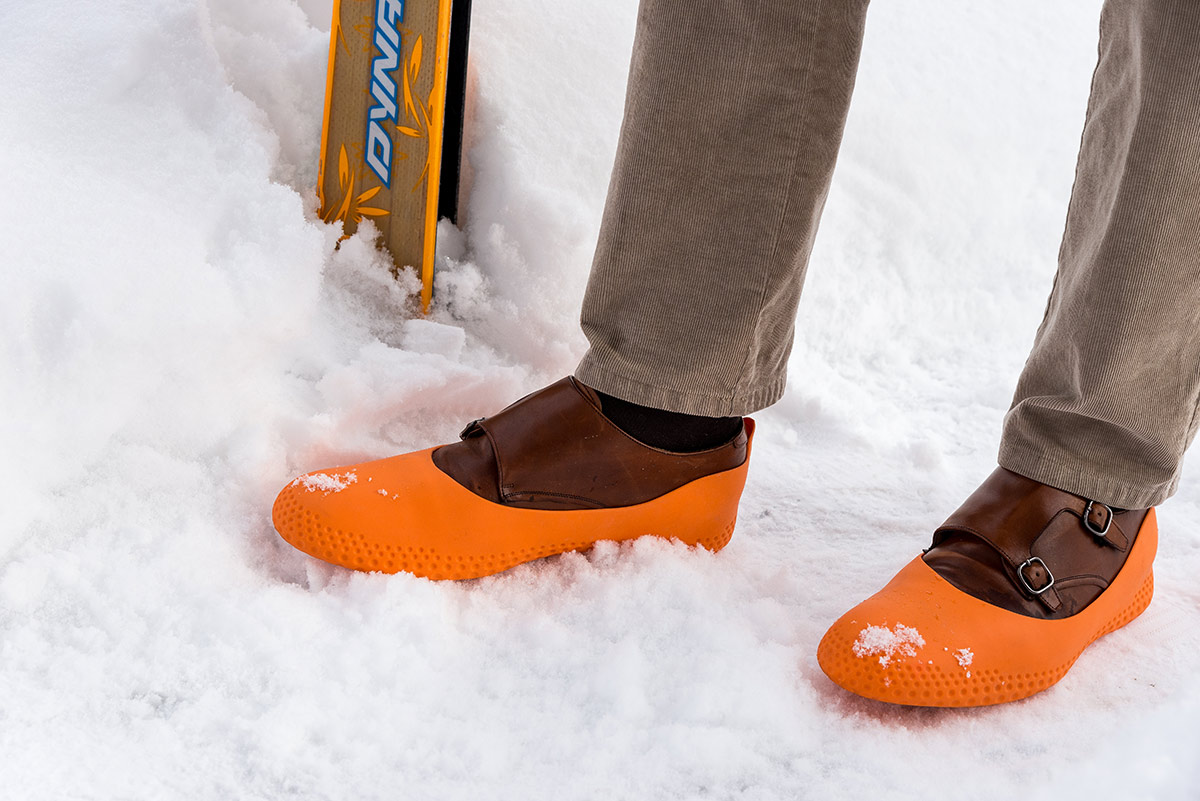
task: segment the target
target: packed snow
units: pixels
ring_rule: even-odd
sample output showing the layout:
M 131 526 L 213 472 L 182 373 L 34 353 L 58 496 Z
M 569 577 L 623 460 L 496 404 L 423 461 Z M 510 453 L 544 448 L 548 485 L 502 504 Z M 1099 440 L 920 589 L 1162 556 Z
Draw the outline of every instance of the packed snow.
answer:
M 1193 460 L 1178 496 L 1162 507 L 1156 600 L 1142 617 L 1091 647 L 1059 685 L 1026 701 L 973 711 L 895 708 L 847 695 L 822 676 L 814 652 L 827 625 L 894 575 L 993 466 L 1000 423 L 1050 288 L 1095 54 L 1099 0 L 876 3 L 842 156 L 813 260 L 785 399 L 760 415 L 738 531 L 719 555 L 654 540 L 555 557 L 463 584 L 355 573 L 316 562 L 279 540 L 268 519 L 275 493 L 299 474 L 451 441 L 464 425 L 571 371 L 586 347 L 576 324 L 619 128 L 637 2 L 476 1 L 472 48 L 476 110 L 468 133 L 474 181 L 462 230 L 442 224 L 435 309 L 420 317 L 411 274 L 394 281 L 366 232 L 335 248 L 340 230 L 316 221 L 314 199 L 331 0 L 169 0 L 5 2 L 0 60 L 0 241 L 5 261 L 0 326 L 0 790 L 4 799 L 929 799 L 1196 799 L 1200 786 L 1200 485 Z
M 357 474 L 353 471 L 347 471 L 343 473 L 333 472 L 318 472 L 304 475 L 295 479 L 293 483 L 303 486 L 307 492 L 315 492 L 319 491 L 326 495 L 343 491 L 351 485 L 357 483 Z M 386 490 L 380 490 L 381 494 L 386 494 Z
M 969 668 L 973 662 L 974 658 L 974 653 L 968 648 L 962 648 L 955 651 L 953 655 L 960 666 L 965 669 Z
M 891 627 L 871 625 L 862 629 L 851 647 L 852 653 L 860 659 L 875 658 L 883 668 L 887 668 L 898 658 L 915 657 L 919 649 L 925 646 L 925 639 L 916 628 L 898 623 Z

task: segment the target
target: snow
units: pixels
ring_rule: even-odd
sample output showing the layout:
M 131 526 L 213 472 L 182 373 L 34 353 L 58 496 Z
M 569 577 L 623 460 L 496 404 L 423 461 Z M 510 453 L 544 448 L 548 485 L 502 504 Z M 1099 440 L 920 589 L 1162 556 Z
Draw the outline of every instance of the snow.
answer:
M 915 657 L 919 649 L 925 646 L 925 639 L 916 628 L 897 623 L 891 628 L 883 626 L 868 626 L 862 629 L 852 646 L 852 651 L 856 657 L 861 659 L 878 657 L 879 664 L 886 669 L 898 657 Z
M 324 495 L 341 492 L 351 485 L 357 483 L 357 474 L 353 471 L 347 471 L 343 473 L 332 472 L 328 473 L 322 472 L 309 474 L 296 478 L 293 483 L 302 485 L 308 493 L 320 491 Z M 385 495 L 386 491 L 381 490 Z
M 969 667 L 973 662 L 974 654 L 969 648 L 963 648 L 955 651 L 953 655 L 960 666 L 965 669 Z
M 436 309 L 419 320 L 410 275 L 394 282 L 364 234 L 334 250 L 339 231 L 316 222 L 313 210 L 330 0 L 156 0 L 150 3 L 6 2 L 0 54 L 0 239 L 6 259 L 0 318 L 0 778 L 5 799 L 693 799 L 923 798 L 1193 799 L 1200 784 L 1200 529 L 1194 458 L 1179 494 L 1162 508 L 1156 599 L 1143 617 L 1091 647 L 1057 687 L 1023 702 L 972 711 L 891 708 L 846 695 L 821 675 L 814 654 L 825 627 L 901 568 L 993 465 L 998 428 L 1050 287 L 1095 51 L 1098 1 L 875 4 L 843 153 L 809 274 L 787 396 L 762 414 L 737 533 L 720 555 L 650 541 L 553 558 L 478 581 L 448 584 L 336 570 L 297 553 L 273 533 L 268 515 L 275 493 L 298 474 L 451 441 L 464 425 L 571 371 L 585 346 L 576 323 L 618 131 L 636 2 L 476 2 L 472 42 L 479 103 L 470 138 L 474 182 L 464 231 L 443 226 Z

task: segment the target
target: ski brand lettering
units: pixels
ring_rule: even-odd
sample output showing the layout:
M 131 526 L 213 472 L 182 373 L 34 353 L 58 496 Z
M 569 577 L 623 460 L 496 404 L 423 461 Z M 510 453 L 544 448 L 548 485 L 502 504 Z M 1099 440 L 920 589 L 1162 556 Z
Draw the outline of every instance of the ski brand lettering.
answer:
M 369 110 L 366 137 L 366 162 L 385 187 L 390 187 L 392 160 L 392 138 L 384 128 L 383 122 L 389 120 L 394 124 L 398 121 L 397 87 L 393 74 L 400 64 L 401 38 L 398 31 L 398 24 L 404 21 L 405 0 L 376 0 L 374 43 L 377 52 L 371 63 L 371 93 L 374 103 Z

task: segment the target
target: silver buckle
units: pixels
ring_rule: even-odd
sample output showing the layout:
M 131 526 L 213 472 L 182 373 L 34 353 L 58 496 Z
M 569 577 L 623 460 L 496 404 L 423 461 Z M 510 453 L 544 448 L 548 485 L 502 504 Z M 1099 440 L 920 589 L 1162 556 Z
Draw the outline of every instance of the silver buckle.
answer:
M 1114 515 L 1112 508 L 1102 503 L 1099 503 L 1089 500 L 1086 505 L 1083 515 L 1082 521 L 1086 530 L 1093 535 L 1099 538 L 1105 538 L 1111 526 Z M 1095 505 L 1099 505 L 1108 512 L 1103 529 L 1098 529 L 1094 527 L 1090 520 L 1090 515 Z
M 1055 577 L 1049 568 L 1041 558 L 1032 555 L 1030 558 L 1020 565 L 1017 569 L 1018 578 L 1025 589 L 1034 595 L 1039 596 L 1055 585 Z M 1025 576 L 1025 568 L 1038 563 L 1045 571 L 1050 580 L 1045 586 L 1040 589 L 1036 589 L 1030 585 L 1029 581 Z

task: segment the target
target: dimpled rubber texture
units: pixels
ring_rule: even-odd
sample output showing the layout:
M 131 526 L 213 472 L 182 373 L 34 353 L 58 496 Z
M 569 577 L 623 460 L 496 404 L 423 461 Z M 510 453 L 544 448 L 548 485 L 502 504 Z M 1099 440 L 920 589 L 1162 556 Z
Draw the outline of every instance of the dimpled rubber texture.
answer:
M 997 704 L 1028 697 L 1057 683 L 1091 642 L 1129 623 L 1149 605 L 1153 592 L 1152 564 L 1157 546 L 1156 511 L 1149 510 L 1127 561 L 1108 588 L 1081 612 L 1060 620 L 1035 619 L 996 607 L 960 591 L 940 577 L 918 556 L 883 589 L 845 614 L 827 631 L 818 648 L 818 663 L 827 676 L 844 689 L 867 698 L 903 705 L 942 707 L 970 707 Z
M 700 478 L 653 500 L 627 507 L 560 511 L 514 508 L 480 498 L 434 466 L 430 449 L 380 460 L 305 474 L 287 485 L 275 500 L 272 517 L 277 532 L 294 547 L 321 560 L 362 571 L 405 572 L 432 579 L 470 579 L 497 573 L 521 563 L 560 553 L 587 549 L 600 540 L 626 541 L 650 534 L 717 551 L 726 545 L 733 534 L 738 504 L 748 470 L 749 450 L 742 466 Z M 753 421 L 746 419 L 747 430 L 752 440 Z

